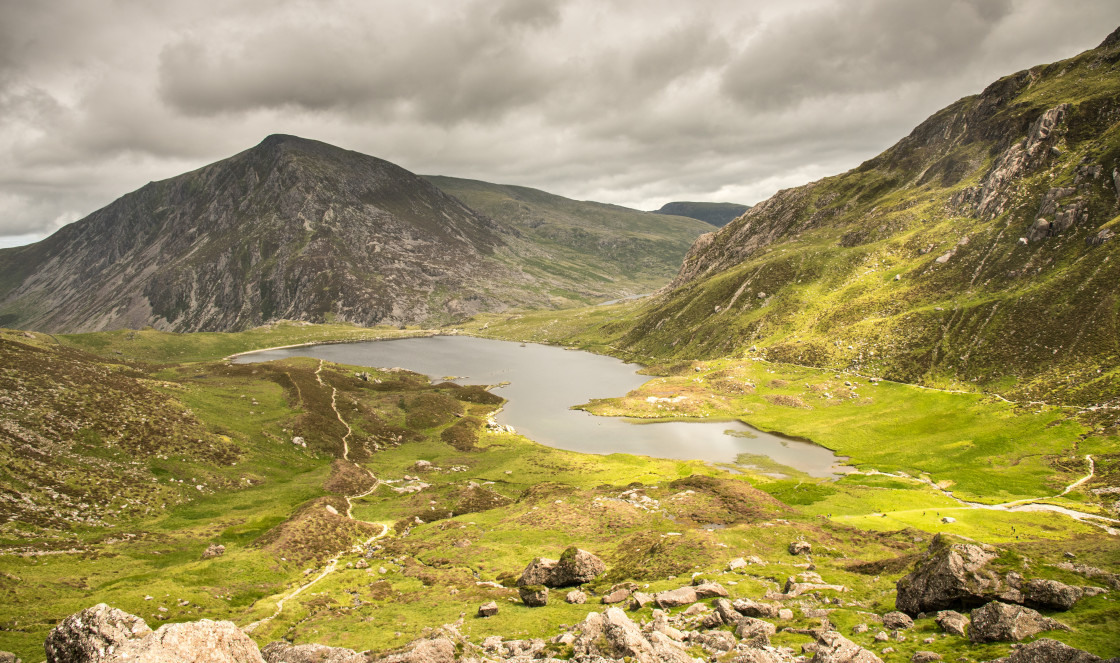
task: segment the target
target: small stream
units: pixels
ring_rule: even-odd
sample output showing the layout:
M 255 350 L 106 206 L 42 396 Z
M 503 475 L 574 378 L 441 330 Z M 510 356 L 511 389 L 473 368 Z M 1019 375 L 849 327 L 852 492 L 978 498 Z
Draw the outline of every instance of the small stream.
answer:
M 672 459 L 688 459 L 733 465 L 740 454 L 765 456 L 777 463 L 817 477 L 835 478 L 849 469 L 832 451 L 813 443 L 759 431 L 738 421 L 655 422 L 596 416 L 570 408 L 593 399 L 622 396 L 650 379 L 635 372 L 640 366 L 609 357 L 555 347 L 461 336 L 428 337 L 297 347 L 262 351 L 240 355 L 233 360 L 244 364 L 305 355 L 342 364 L 384 368 L 399 367 L 425 374 L 436 382 L 449 378 L 460 384 L 507 384 L 493 391 L 509 401 L 495 419 L 541 444 L 572 451 L 596 454 L 626 453 Z

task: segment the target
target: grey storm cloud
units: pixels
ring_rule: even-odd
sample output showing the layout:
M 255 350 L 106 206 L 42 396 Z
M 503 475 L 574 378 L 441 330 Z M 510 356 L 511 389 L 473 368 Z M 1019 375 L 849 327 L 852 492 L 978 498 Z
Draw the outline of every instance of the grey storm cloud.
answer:
M 38 238 L 151 180 L 169 177 L 244 150 L 272 132 L 303 135 L 388 159 L 415 171 L 539 187 L 566 196 L 653 209 L 675 198 L 755 203 L 777 190 L 845 170 L 880 152 L 936 110 L 1005 74 L 1092 48 L 1120 22 L 1120 5 L 1111 0 L 1058 3 L 1048 0 L 696 0 L 447 0 L 407 3 L 384 0 L 199 0 L 189 3 L 152 3 L 135 0 L 54 0 L 0 5 L 0 246 Z

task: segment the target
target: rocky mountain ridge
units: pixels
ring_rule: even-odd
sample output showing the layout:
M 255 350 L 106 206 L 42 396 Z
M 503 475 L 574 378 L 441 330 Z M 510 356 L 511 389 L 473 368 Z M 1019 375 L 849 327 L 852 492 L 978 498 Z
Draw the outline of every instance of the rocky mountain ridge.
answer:
M 719 231 L 701 237 L 690 250 L 676 279 L 638 311 L 620 346 L 645 355 L 707 357 L 738 353 L 755 346 L 769 359 L 867 372 L 908 382 L 970 381 L 1025 398 L 1104 405 L 1120 398 L 1116 369 L 1120 363 L 1120 313 L 1113 283 L 1120 271 L 1116 234 L 1120 216 L 1120 30 L 1098 47 L 1068 60 L 1012 74 L 934 114 L 893 147 L 849 172 L 777 193 Z

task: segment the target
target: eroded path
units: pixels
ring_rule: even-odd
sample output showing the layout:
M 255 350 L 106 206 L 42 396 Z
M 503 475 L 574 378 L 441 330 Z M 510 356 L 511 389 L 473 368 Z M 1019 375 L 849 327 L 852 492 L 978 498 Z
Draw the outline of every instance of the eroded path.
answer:
M 1085 458 L 1089 464 L 1089 471 L 1087 475 L 1068 485 L 1058 494 L 1044 497 L 1028 498 L 997 504 L 987 504 L 962 500 L 927 477 L 915 477 L 905 473 L 891 473 L 874 470 L 857 471 L 852 474 L 885 476 L 922 483 L 944 496 L 956 502 L 962 506 L 941 510 L 969 509 L 979 509 L 1009 511 L 1047 511 L 1062 514 L 1084 523 L 1099 527 L 1111 535 L 1120 535 L 1120 529 L 1111 525 L 1120 526 L 1120 519 L 1080 511 L 1044 502 L 1048 500 L 1062 497 L 1095 477 L 1095 462 L 1091 454 L 1086 454 Z
M 339 561 L 343 555 L 353 552 L 360 552 L 363 548 L 388 535 L 389 529 L 386 524 L 367 521 L 356 521 L 381 527 L 381 532 L 350 548 L 339 552 L 329 560 L 323 570 L 313 578 L 297 587 L 279 599 L 273 614 L 242 627 L 242 631 L 250 633 L 261 625 L 271 621 L 280 615 L 283 610 L 285 602 L 297 596 L 336 570 Z M 337 388 L 332 386 L 331 406 L 337 418 L 347 430 L 342 439 L 343 447 L 343 459 L 349 461 L 349 451 L 348 440 L 352 433 L 352 428 L 343 418 L 337 408 Z M 368 468 L 362 468 L 373 480 L 373 485 L 365 492 L 345 497 L 347 505 L 345 517 L 354 521 L 352 513 L 354 501 L 372 494 L 380 485 L 380 481 Z M 321 377 L 321 372 L 324 363 L 322 359 L 315 373 L 316 379 L 321 386 L 327 388 Z

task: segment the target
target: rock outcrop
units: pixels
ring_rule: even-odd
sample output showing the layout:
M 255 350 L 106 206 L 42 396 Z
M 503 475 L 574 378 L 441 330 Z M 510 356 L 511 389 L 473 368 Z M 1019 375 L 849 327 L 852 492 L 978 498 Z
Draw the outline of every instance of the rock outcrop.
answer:
M 1033 579 L 1025 583 L 1023 590 L 1025 602 L 1035 606 L 1047 609 L 1064 610 L 1069 610 L 1077 601 L 1081 599 L 1084 593 L 1081 588 L 1068 585 L 1057 581 L 1044 579 Z
M 313 644 L 293 645 L 285 641 L 275 641 L 262 648 L 260 652 L 266 663 L 367 663 L 367 656 L 349 649 Z
M 896 583 L 896 608 L 912 617 L 922 612 L 975 607 L 1008 594 L 1009 587 L 1000 574 L 987 566 L 998 556 L 995 552 L 973 543 L 955 542 L 940 534 L 934 537 L 925 556 L 915 564 L 914 570 Z
M 558 560 L 540 557 L 533 559 L 522 573 L 518 581 L 518 586 L 539 585 L 555 588 L 579 585 L 593 580 L 606 571 L 606 565 L 600 558 L 587 551 L 573 547 L 568 547 Z
M 1017 647 L 1008 657 L 997 659 L 991 663 L 1100 663 L 1103 659 L 1087 652 L 1074 648 L 1052 639 L 1042 638 L 1033 642 Z M 1110 659 L 1114 662 L 1118 659 Z
M 600 657 L 618 659 L 628 657 L 640 663 L 693 663 L 692 658 L 682 646 L 657 630 L 646 635 L 622 610 L 612 607 L 601 613 L 591 613 L 578 627 L 579 633 L 573 644 L 574 657 L 578 659 Z
M 1045 631 L 1057 629 L 1070 630 L 1067 626 L 1051 618 L 1046 617 L 1031 608 L 994 601 L 972 611 L 968 637 L 974 643 L 1018 641 Z
M 810 663 L 882 663 L 881 659 L 871 651 L 864 648 L 849 640 L 838 632 L 830 631 L 819 635 L 816 645 L 816 651 Z
M 69 616 L 50 631 L 45 643 L 45 649 L 48 663 L 68 663 L 104 661 L 113 655 L 118 648 L 130 641 L 153 633 L 143 619 L 102 603 Z

